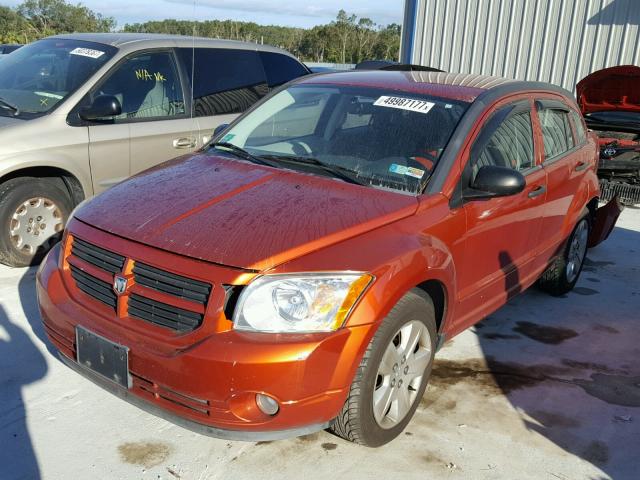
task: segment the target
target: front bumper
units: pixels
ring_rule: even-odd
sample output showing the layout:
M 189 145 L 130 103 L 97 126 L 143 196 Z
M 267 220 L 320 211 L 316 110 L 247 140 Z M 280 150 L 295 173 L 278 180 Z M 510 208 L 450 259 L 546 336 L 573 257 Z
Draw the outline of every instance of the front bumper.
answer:
M 201 434 L 228 440 L 251 441 L 269 441 L 278 440 L 315 433 L 328 427 L 330 422 L 322 424 L 315 424 L 284 430 L 262 431 L 252 431 L 232 430 L 217 428 L 190 420 L 175 414 L 152 403 L 144 400 L 133 394 L 128 390 L 110 381 L 86 368 L 59 352 L 59 357 L 66 365 L 105 390 L 141 409 L 191 431 Z
M 85 376 L 120 397 L 170 421 L 195 431 L 221 438 L 244 440 L 278 439 L 305 434 L 325 428 L 340 410 L 346 398 L 353 375 L 372 333 L 370 324 L 342 329 L 330 334 L 279 335 L 239 332 L 232 329 L 195 334 L 193 343 L 188 342 L 189 335 L 180 337 L 180 342 L 161 342 L 151 327 L 147 336 L 144 327 L 133 330 L 111 315 L 92 299 L 74 291 L 59 264 L 60 247 L 55 247 L 44 260 L 37 275 L 37 290 L 41 314 L 46 333 L 66 363 Z M 126 389 L 76 363 L 75 327 L 79 325 L 129 349 L 129 367 L 133 385 Z M 255 404 L 255 393 L 264 393 L 276 399 L 281 407 L 275 416 L 264 415 Z

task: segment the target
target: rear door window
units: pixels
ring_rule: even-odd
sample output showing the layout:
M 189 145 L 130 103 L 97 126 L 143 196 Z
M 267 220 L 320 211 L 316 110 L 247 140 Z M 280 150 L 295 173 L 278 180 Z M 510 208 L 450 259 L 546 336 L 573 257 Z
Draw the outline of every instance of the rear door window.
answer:
M 265 73 L 258 52 L 249 50 L 234 49 L 196 48 L 194 52 L 191 48 L 181 48 L 177 50 L 185 66 L 189 82 L 193 87 L 193 107 L 195 116 L 208 116 L 239 113 L 243 112 L 268 93 L 269 89 Z
M 268 52 L 260 51 L 259 55 L 262 61 L 266 75 L 269 88 L 273 88 L 283 84 L 291 80 L 307 74 L 307 70 L 300 62 L 293 58 L 286 55 L 273 52 Z
M 545 160 L 552 159 L 561 155 L 574 148 L 575 144 L 571 127 L 568 111 L 559 109 L 542 107 L 537 109 L 544 141 L 545 156 Z

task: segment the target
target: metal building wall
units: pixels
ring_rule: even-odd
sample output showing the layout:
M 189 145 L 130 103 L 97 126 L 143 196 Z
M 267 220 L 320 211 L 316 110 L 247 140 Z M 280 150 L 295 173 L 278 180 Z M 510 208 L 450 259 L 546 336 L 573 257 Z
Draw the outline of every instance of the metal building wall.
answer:
M 589 73 L 606 67 L 625 64 L 640 65 L 640 0 L 406 0 L 402 52 L 403 60 L 438 68 L 448 72 L 465 72 L 555 83 L 573 92 L 577 82 Z

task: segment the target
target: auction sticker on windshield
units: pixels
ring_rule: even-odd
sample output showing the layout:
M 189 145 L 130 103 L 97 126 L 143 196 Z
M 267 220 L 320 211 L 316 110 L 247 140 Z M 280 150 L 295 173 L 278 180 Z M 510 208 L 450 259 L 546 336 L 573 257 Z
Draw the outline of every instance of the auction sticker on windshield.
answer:
M 97 50 L 86 48 L 81 48 L 79 47 L 69 52 L 72 55 L 78 55 L 92 58 L 96 59 L 102 56 L 105 52 Z
M 389 96 L 380 96 L 374 103 L 375 106 L 379 106 L 402 109 L 422 113 L 428 113 L 435 105 L 434 103 L 422 100 L 408 98 Z

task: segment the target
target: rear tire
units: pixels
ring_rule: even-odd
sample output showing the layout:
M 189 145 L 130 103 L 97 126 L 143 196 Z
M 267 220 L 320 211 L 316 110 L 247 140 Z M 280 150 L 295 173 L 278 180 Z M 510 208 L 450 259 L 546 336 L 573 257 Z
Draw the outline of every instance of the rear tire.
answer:
M 49 250 L 61 237 L 64 226 L 73 208 L 73 203 L 68 193 L 62 189 L 54 182 L 46 178 L 24 177 L 11 179 L 0 185 L 0 262 L 13 267 L 22 267 L 37 264 Z
M 369 345 L 355 375 L 347 400 L 337 417 L 331 422 L 330 429 L 333 433 L 347 440 L 370 447 L 378 447 L 391 441 L 402 432 L 413 416 L 424 394 L 433 364 L 436 342 L 436 327 L 433 301 L 424 292 L 412 291 L 401 298 L 381 324 Z
M 591 227 L 591 218 L 587 211 L 578 222 L 567 241 L 564 249 L 561 255 L 557 257 L 542 275 L 538 281 L 538 285 L 540 288 L 553 296 L 560 296 L 566 294 L 574 288 L 578 280 L 583 267 L 586 256 L 588 240 Z

